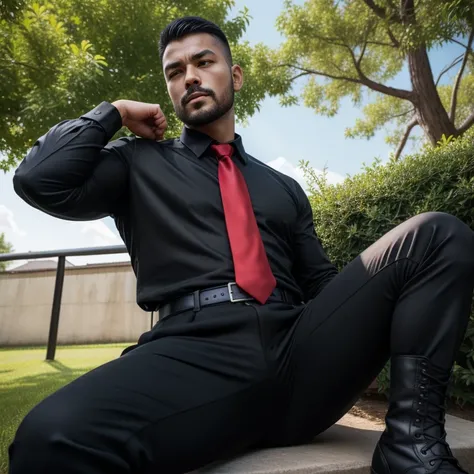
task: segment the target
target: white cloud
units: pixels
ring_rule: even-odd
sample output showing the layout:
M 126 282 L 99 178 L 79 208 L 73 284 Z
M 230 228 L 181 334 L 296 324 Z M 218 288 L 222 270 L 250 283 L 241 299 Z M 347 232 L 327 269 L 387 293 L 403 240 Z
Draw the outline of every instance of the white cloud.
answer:
M 13 212 L 8 208 L 4 205 L 0 205 L 0 232 L 13 233 L 19 236 L 25 236 L 26 232 L 22 231 L 18 226 L 15 220 Z
M 84 243 L 80 243 L 82 247 L 97 247 L 123 245 L 123 242 L 118 234 L 114 233 L 104 222 L 103 220 L 95 220 L 97 221 L 78 222 L 70 223 L 73 227 L 80 229 L 81 239 Z M 128 253 L 119 254 L 99 255 L 79 257 L 72 257 L 68 258 L 74 265 L 81 265 L 97 263 L 131 261 Z
M 96 246 L 119 245 L 123 243 L 119 237 L 115 234 L 106 226 L 104 222 L 100 220 L 90 221 L 81 224 L 77 223 L 74 224 L 82 226 L 81 233 L 86 235 L 88 241 L 91 245 Z
M 302 187 L 306 192 L 308 187 L 305 179 L 304 174 L 302 169 L 291 164 L 285 157 L 279 157 L 276 159 L 266 163 L 269 166 L 291 177 L 297 181 Z M 327 177 L 328 183 L 333 184 L 337 184 L 343 182 L 345 178 L 341 175 L 337 173 L 331 171 L 327 171 Z M 318 169 L 314 168 L 315 172 L 319 175 L 323 175 L 323 171 Z

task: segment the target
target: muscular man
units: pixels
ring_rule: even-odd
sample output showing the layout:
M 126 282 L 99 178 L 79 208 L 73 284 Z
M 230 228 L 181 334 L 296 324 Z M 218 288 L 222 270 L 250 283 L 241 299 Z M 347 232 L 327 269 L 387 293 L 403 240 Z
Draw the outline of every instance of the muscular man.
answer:
M 227 39 L 218 27 L 205 19 L 185 17 L 170 23 L 160 36 L 160 53 L 168 92 L 184 128 L 179 138 L 162 140 L 167 121 L 158 105 L 123 100 L 104 102 L 78 119 L 62 121 L 37 141 L 16 172 L 13 183 L 18 194 L 31 205 L 59 219 L 86 220 L 112 216 L 127 247 L 137 279 L 137 302 L 146 311 L 159 309 L 160 321 L 118 358 L 87 373 L 40 402 L 22 421 L 10 450 L 10 474 L 59 473 L 63 474 L 184 473 L 249 448 L 285 446 L 308 442 L 342 417 L 391 357 L 391 392 L 385 430 L 375 450 L 371 471 L 376 474 L 464 473 L 445 440 L 443 404 L 450 372 L 469 318 L 474 279 L 474 233 L 451 214 L 422 213 L 393 229 L 338 273 L 326 256 L 314 230 L 311 206 L 299 184 L 249 155 L 234 128 L 234 94 L 243 87 L 243 70 L 233 62 Z M 122 126 L 128 127 L 137 137 L 109 141 Z

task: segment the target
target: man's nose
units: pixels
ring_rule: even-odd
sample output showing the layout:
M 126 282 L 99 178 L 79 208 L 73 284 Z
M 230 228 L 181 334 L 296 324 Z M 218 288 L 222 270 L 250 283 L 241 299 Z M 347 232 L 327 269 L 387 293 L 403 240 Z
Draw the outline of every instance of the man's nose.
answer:
M 196 68 L 194 67 L 188 67 L 186 70 L 186 75 L 185 80 L 186 88 L 188 88 L 193 85 L 201 85 L 201 81 Z

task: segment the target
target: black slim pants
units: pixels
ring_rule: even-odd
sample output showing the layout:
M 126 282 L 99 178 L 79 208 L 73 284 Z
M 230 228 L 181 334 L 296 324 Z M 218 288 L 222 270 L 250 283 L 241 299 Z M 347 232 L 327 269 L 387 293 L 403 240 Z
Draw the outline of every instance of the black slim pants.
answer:
M 184 473 L 216 460 L 249 448 L 287 445 L 306 442 L 341 418 L 393 354 L 425 355 L 440 366 L 450 369 L 466 328 L 470 310 L 474 281 L 474 233 L 455 217 L 440 213 L 427 213 L 415 217 L 394 229 L 365 251 L 338 275 L 308 304 L 297 307 L 286 304 L 226 303 L 186 312 L 164 319 L 142 338 L 138 346 L 121 357 L 87 373 L 42 401 L 24 419 L 10 448 L 10 474 L 60 474 Z

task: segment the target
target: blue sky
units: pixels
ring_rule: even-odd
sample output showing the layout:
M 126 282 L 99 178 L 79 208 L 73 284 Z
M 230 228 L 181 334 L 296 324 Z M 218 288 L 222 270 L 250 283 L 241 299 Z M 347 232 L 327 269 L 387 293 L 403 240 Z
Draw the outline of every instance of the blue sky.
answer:
M 317 116 L 313 111 L 302 106 L 283 108 L 279 106 L 278 99 L 270 98 L 263 102 L 260 112 L 250 119 L 247 127 L 238 126 L 236 131 L 242 135 L 246 148 L 253 156 L 302 181 L 301 173 L 296 169 L 300 159 L 307 160 L 317 169 L 328 168 L 332 181 L 339 181 L 347 174 L 352 175 L 359 172 L 363 163 L 371 163 L 376 156 L 386 162 L 391 149 L 384 141 L 384 133 L 380 132 L 369 141 L 364 139 L 351 140 L 344 137 L 344 132 L 362 113 L 348 101 L 344 101 L 338 115 L 333 118 Z M 92 246 L 122 244 L 111 219 L 83 223 L 62 221 L 43 214 L 31 208 L 17 197 L 12 188 L 12 172 L 6 174 L 0 173 L 0 229 L 18 252 Z M 252 43 L 263 42 L 275 48 L 283 40 L 275 27 L 275 20 L 282 10 L 284 0 L 236 0 L 233 13 L 247 6 L 253 18 L 244 38 Z M 431 53 L 434 75 L 462 51 L 456 47 L 450 46 Z M 102 256 L 70 259 L 75 264 L 126 259 L 126 256 Z M 404 70 L 392 83 L 399 87 L 410 87 L 408 74 Z M 294 3 L 304 3 L 298 0 Z

